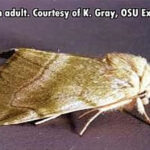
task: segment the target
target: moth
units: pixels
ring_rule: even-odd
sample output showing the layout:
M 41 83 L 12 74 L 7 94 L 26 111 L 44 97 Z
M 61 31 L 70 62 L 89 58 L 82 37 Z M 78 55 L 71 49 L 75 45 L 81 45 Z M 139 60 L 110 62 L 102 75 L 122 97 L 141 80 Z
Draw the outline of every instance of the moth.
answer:
M 88 121 L 83 128 L 80 133 L 81 136 L 93 120 L 104 112 L 112 110 L 126 110 L 131 111 L 135 106 L 138 111 L 144 118 L 145 122 L 150 124 L 150 120 L 143 106 L 149 104 L 150 90 L 150 66 L 145 58 L 144 58 L 130 54 L 120 53 L 109 53 L 102 58 L 92 58 L 76 56 L 61 53 L 47 52 L 33 49 L 23 48 L 19 48 L 12 54 L 5 64 L 0 67 L 0 125 L 4 125 L 17 124 L 41 119 L 34 123 L 40 124 L 65 114 L 81 110 L 87 110 L 87 112 L 80 116 L 80 118 L 96 110 L 96 112 Z M 4 56 L 2 53 L 0 56 Z

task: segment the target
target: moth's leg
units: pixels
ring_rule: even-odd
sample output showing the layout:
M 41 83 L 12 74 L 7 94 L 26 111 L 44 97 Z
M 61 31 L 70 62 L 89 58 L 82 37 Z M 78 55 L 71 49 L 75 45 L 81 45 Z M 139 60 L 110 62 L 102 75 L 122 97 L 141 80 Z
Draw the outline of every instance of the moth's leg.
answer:
M 80 119 L 92 112 L 97 111 L 94 109 L 87 111 L 79 116 L 78 118 Z
M 87 128 L 93 120 L 97 118 L 101 113 L 101 110 L 98 110 L 98 112 L 88 120 L 88 121 L 80 132 L 79 134 L 82 135 L 83 135 L 83 134 L 86 130 Z
M 150 119 L 145 110 L 144 105 L 141 99 L 139 98 L 138 97 L 136 103 L 137 101 L 137 109 L 139 113 L 143 116 L 144 116 L 145 121 L 149 124 L 150 124 Z
M 117 109 L 123 106 L 132 102 L 132 100 L 128 99 L 130 100 L 126 100 L 118 102 L 111 104 L 101 107 L 100 107 L 96 109 L 93 110 L 98 110 L 98 111 L 95 115 L 90 118 L 88 122 L 87 122 L 83 128 L 80 133 L 80 135 L 84 135 L 83 134 L 86 130 L 87 128 L 93 120 L 97 117 L 103 112 L 114 109 Z M 83 116 L 84 115 L 84 117 L 87 113 L 88 114 L 88 112 L 85 114 L 81 115 Z M 89 113 L 93 111 L 91 110 L 90 110 Z
M 55 115 L 42 120 L 35 122 L 35 125 L 38 125 L 46 122 L 52 119 L 54 119 L 59 116 L 61 115 L 59 114 L 60 115 Z

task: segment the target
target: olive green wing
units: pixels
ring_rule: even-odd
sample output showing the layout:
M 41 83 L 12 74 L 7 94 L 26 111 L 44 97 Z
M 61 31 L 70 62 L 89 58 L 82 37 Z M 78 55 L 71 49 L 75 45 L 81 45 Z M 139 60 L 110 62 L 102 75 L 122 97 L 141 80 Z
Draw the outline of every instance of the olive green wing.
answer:
M 136 94 L 137 90 L 135 84 L 138 80 L 135 73 L 127 63 L 125 67 L 119 67 L 109 60 L 107 59 L 99 60 L 83 57 L 73 56 L 65 54 L 46 52 L 30 49 L 18 49 L 15 53 L 1 69 L 0 74 L 0 109 L 1 113 L 0 118 L 0 124 L 15 124 L 35 120 L 55 116 L 53 115 L 63 114 L 79 110 L 87 109 L 105 105 L 115 102 L 119 99 Z

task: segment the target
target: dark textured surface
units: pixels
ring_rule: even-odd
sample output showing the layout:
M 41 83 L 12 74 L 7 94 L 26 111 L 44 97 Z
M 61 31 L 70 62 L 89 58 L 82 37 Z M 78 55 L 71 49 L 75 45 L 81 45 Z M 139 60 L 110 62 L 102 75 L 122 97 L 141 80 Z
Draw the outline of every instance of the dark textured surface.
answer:
M 124 52 L 128 52 L 144 56 L 149 60 L 150 56 L 149 48 L 150 50 L 150 19 L 144 19 L 140 18 L 132 19 L 119 19 L 115 20 L 103 19 L 98 19 L 94 18 L 90 19 L 82 18 L 65 20 L 61 19 L 36 19 L 32 17 L 27 19 L 12 19 L 0 18 L 0 51 L 15 47 L 31 47 L 39 49 L 57 51 L 58 49 L 62 52 L 88 56 L 100 56 L 111 51 Z M 138 120 L 124 113 L 112 112 L 99 116 L 92 124 L 82 138 L 75 133 L 83 126 L 84 121 L 78 120 L 77 117 L 81 112 L 76 113 L 60 117 L 46 124 L 38 126 L 37 127 L 30 123 L 26 124 L 0 127 L 0 150 L 97 150 L 101 149 L 106 150 L 149 150 L 150 144 L 150 127 Z M 70 0 L 53 1 L 43 0 L 36 1 L 32 0 L 20 1 L 15 0 L 13 1 L 9 0 L 5 1 L 0 0 L 1 4 L 0 9 L 9 9 L 12 7 L 25 7 L 31 11 L 33 7 L 38 7 L 42 9 L 58 8 L 67 9 L 74 9 L 80 7 L 88 7 L 92 8 L 99 7 L 106 9 L 116 9 L 118 10 L 123 7 L 142 7 L 149 8 L 150 5 L 149 1 L 145 1 L 113 0 L 115 1 L 108 0 L 101 2 L 94 0 L 92 2 L 75 0 L 71 2 Z M 73 129 L 73 124 L 77 128 Z M 150 106 L 147 106 L 147 111 L 150 107 Z

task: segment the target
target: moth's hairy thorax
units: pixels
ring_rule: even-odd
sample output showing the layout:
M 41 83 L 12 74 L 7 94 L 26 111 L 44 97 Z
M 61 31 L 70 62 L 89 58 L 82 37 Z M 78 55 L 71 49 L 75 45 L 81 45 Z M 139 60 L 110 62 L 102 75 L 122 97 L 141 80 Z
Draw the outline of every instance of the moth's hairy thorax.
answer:
M 135 56 L 130 54 L 116 53 L 111 53 L 106 56 L 106 60 L 114 67 L 118 68 L 119 69 L 124 69 L 128 72 L 132 72 L 133 76 L 131 76 L 130 84 L 131 82 L 133 87 L 134 86 L 137 92 L 137 95 L 145 91 L 147 92 L 147 97 L 149 97 L 150 95 L 150 65 L 148 64 L 146 59 L 139 56 Z

